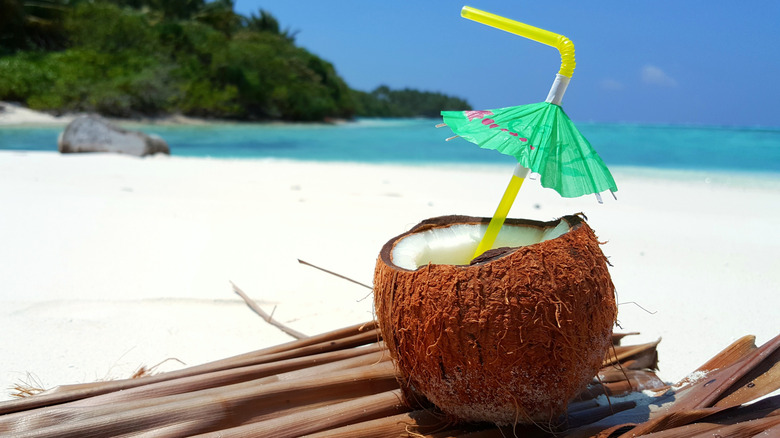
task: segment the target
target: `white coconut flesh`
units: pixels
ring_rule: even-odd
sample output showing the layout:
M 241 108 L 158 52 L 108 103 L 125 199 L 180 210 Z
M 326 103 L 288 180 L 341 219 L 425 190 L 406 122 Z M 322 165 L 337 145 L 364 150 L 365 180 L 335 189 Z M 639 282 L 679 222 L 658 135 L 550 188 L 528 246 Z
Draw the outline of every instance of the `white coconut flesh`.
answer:
M 410 270 L 415 270 L 430 263 L 435 264 L 465 265 L 469 264 L 478 245 L 487 228 L 487 224 L 457 224 L 452 226 L 430 229 L 422 232 L 409 235 L 395 244 L 391 253 L 392 261 L 398 267 Z M 556 238 L 569 231 L 570 225 L 565 220 L 561 220 L 556 224 L 546 227 L 514 225 L 507 225 L 503 226 L 491 248 L 527 246 Z

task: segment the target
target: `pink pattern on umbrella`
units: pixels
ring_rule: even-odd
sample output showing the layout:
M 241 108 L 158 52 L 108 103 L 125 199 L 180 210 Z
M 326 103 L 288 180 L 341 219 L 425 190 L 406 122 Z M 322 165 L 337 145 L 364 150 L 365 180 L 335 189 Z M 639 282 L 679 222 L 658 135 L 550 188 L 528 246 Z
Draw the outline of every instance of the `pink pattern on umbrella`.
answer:
M 497 128 L 500 126 L 494 120 L 489 118 L 485 118 L 486 116 L 495 114 L 491 111 L 487 110 L 475 110 L 473 111 L 463 111 L 465 117 L 467 117 L 469 122 L 470 122 L 476 119 L 484 119 L 480 122 L 484 125 L 489 126 L 490 129 Z M 505 128 L 501 128 L 500 130 L 518 138 L 522 142 L 527 142 L 527 138 L 519 137 L 519 133 L 512 132 Z M 530 149 L 535 149 L 532 145 Z
M 468 118 L 469 121 L 473 121 L 475 119 L 480 119 L 488 115 L 493 115 L 492 111 L 486 110 L 477 110 L 473 111 L 464 111 L 464 115 Z

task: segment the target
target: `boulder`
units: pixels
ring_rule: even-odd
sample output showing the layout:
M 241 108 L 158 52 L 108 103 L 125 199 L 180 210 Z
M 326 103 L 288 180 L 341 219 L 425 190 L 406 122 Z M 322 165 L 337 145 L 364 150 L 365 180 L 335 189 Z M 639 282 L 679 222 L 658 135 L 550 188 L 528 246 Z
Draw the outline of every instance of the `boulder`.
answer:
M 127 130 L 114 125 L 107 120 L 97 115 L 88 115 L 78 117 L 68 124 L 63 132 L 58 137 L 58 148 L 61 153 L 96 152 L 109 152 L 139 156 L 151 155 L 157 153 L 170 154 L 169 146 L 162 138 L 156 135 Z

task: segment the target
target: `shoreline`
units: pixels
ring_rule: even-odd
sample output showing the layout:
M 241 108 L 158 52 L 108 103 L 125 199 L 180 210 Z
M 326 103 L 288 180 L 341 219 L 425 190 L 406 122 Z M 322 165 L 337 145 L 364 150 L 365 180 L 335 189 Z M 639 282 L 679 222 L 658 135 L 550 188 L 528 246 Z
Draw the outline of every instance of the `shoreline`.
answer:
M 190 366 L 284 342 L 290 339 L 252 313 L 229 287 L 232 280 L 282 323 L 311 335 L 372 319 L 372 299 L 368 290 L 297 263 L 298 258 L 370 285 L 378 251 L 387 240 L 426 218 L 448 214 L 491 216 L 511 170 L 463 168 L 306 162 L 275 160 L 226 160 L 160 156 L 141 158 L 108 154 L 70 154 L 0 151 L 0 201 L 6 213 L 0 216 L 0 276 L 3 280 L 0 296 L 0 350 L 14 353 L 0 358 L 0 398 L 7 398 L 8 387 L 31 374 L 45 386 L 127 377 L 141 365 L 151 367 L 173 356 Z M 766 231 L 780 211 L 780 186 L 773 183 L 769 187 L 652 177 L 616 170 L 618 202 L 606 196 L 602 206 L 589 196 L 569 200 L 529 182 L 509 215 L 544 220 L 582 211 L 603 244 L 619 300 L 619 332 L 639 331 L 633 342 L 649 342 L 664 338 L 659 347 L 662 380 L 677 381 L 737 338 L 753 333 L 760 344 L 777 335 L 776 309 L 780 307 L 780 273 L 775 267 L 780 237 Z M 183 367 L 171 360 L 160 366 L 159 372 Z
M 665 168 L 613 165 L 609 169 L 617 179 L 629 177 L 635 179 L 655 180 L 659 179 L 687 183 L 703 183 L 707 185 L 741 187 L 762 190 L 771 190 L 780 189 L 780 171 L 776 172 L 744 170 Z M 291 165 L 300 164 L 304 165 L 361 166 L 373 167 L 431 169 L 471 172 L 505 172 L 508 176 L 514 167 L 501 163 L 492 163 L 432 162 L 423 161 L 411 162 L 377 162 L 330 160 L 301 160 L 289 158 L 265 157 L 229 157 L 184 155 L 172 154 L 168 156 L 128 157 L 143 160 L 165 159 L 184 160 L 200 160 L 230 163 L 253 162 L 264 162 Z M 56 150 L 0 149 L 0 154 L 42 154 L 63 155 Z M 105 153 L 81 154 L 82 155 L 100 155 Z M 535 178 L 532 173 L 528 180 L 533 181 Z M 611 195 L 602 196 L 611 201 Z M 75 156 L 80 154 L 63 154 L 67 156 Z M 620 194 L 620 184 L 618 184 L 618 198 Z
M 146 125 L 169 126 L 203 126 L 233 124 L 239 125 L 244 124 L 252 124 L 272 126 L 278 125 L 283 126 L 306 125 L 335 125 L 353 122 L 355 120 L 337 119 L 327 119 L 322 121 L 312 122 L 276 120 L 251 120 L 212 119 L 193 117 L 180 114 L 168 114 L 160 116 L 140 116 L 136 118 L 119 118 L 100 115 L 113 123 L 120 125 Z M 78 116 L 98 113 L 65 113 L 59 116 L 48 112 L 33 110 L 17 103 L 0 101 L 0 127 L 17 127 L 24 128 L 65 126 Z
M 343 125 L 316 123 L 273 122 L 263 123 L 219 121 L 197 121 L 193 125 L 170 119 L 154 124 L 146 124 L 142 121 L 112 120 L 122 128 L 160 135 L 169 144 L 174 157 L 196 157 L 226 160 L 262 160 L 267 158 L 340 163 L 346 162 L 412 166 L 448 167 L 484 167 L 512 165 L 498 153 L 489 154 L 467 146 L 465 141 L 445 146 L 443 140 L 447 132 L 432 130 L 433 120 L 387 119 L 359 119 Z M 724 177 L 729 180 L 755 178 L 773 180 L 780 172 L 773 164 L 780 156 L 776 147 L 780 132 L 755 134 L 747 131 L 725 139 L 719 135 L 710 135 L 686 149 L 667 139 L 648 149 L 641 147 L 646 136 L 652 136 L 652 127 L 641 135 L 627 136 L 625 146 L 639 141 L 635 148 L 624 149 L 611 140 L 611 136 L 626 134 L 624 127 L 605 125 L 595 129 L 606 146 L 604 158 L 609 160 L 611 170 L 634 174 L 646 174 L 667 179 L 676 178 L 707 178 L 716 183 Z M 64 128 L 65 117 L 58 123 L 3 124 L 4 117 L 0 112 L 0 150 L 33 150 L 56 151 L 57 134 Z M 718 145 L 739 144 L 739 155 L 734 155 L 733 149 L 722 145 L 713 149 L 710 160 L 700 156 L 713 141 Z M 757 149 L 754 154 L 748 153 L 750 144 Z M 28 149 L 16 149 L 20 145 Z
M 295 126 L 337 125 L 355 123 L 362 121 L 387 120 L 429 119 L 420 117 L 402 118 L 358 117 L 351 119 L 329 119 L 311 122 L 304 121 L 212 119 L 193 117 L 180 114 L 169 114 L 160 116 L 144 116 L 136 118 L 121 118 L 102 116 L 113 123 L 135 125 L 181 126 L 242 125 Z M 75 118 L 89 113 L 66 113 L 62 115 L 55 115 L 48 112 L 32 110 L 18 103 L 4 101 L 0 101 L 0 127 L 29 127 L 64 126 Z M 585 120 L 575 120 L 578 125 L 613 125 L 625 127 L 684 129 L 742 130 L 780 132 L 780 126 L 756 125 L 719 125 L 658 123 L 648 124 L 626 121 L 615 121 L 601 122 Z M 439 120 L 435 117 L 429 120 Z

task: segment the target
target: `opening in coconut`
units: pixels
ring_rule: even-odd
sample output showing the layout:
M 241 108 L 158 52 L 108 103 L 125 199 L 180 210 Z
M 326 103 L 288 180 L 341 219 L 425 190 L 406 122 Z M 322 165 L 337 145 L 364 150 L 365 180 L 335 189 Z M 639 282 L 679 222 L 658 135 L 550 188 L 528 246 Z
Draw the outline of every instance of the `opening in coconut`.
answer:
M 471 224 L 454 224 L 450 226 L 433 228 L 406 236 L 395 244 L 391 253 L 392 263 L 403 269 L 415 270 L 428 264 L 468 265 L 482 237 L 487 229 L 487 224 L 469 223 Z M 570 230 L 571 225 L 563 218 L 546 226 L 538 226 L 531 224 L 505 224 L 499 233 L 491 249 L 506 247 L 517 247 L 526 246 L 557 238 Z

